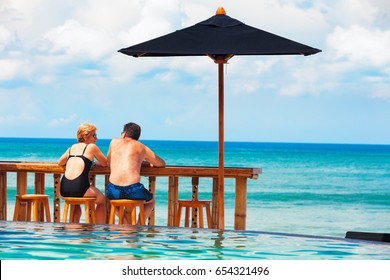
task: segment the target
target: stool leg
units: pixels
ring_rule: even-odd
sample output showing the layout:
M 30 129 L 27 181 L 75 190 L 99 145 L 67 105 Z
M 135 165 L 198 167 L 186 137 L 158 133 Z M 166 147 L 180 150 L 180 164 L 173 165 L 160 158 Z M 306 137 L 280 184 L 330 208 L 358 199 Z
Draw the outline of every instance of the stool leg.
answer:
M 130 212 L 129 213 L 131 217 L 130 222 L 131 220 L 130 224 L 132 225 L 136 225 L 137 224 L 136 217 L 136 208 L 135 206 L 133 207 L 128 207 L 130 208 Z
M 15 221 L 19 220 L 19 219 L 18 215 L 19 217 L 20 205 L 20 201 L 18 197 L 17 197 L 15 202 L 15 206 L 13 220 Z
M 199 226 L 201 228 L 203 228 L 204 227 L 203 222 L 203 207 L 201 206 L 196 208 L 198 209 L 198 210 Z
M 136 225 L 137 223 L 136 210 L 135 206 L 125 206 L 124 215 L 124 219 L 126 218 L 128 223 L 131 225 Z M 124 222 L 125 224 L 125 221 Z
M 109 224 L 114 224 L 115 216 L 115 206 L 112 204 L 111 203 L 110 211 Z
M 207 220 L 208 228 L 211 228 L 211 214 L 210 205 L 208 204 L 205 205 L 206 211 Z
M 118 217 L 119 219 L 118 224 L 123 224 L 124 206 L 123 208 L 123 206 L 119 206 L 119 210 Z
M 75 208 L 74 204 L 71 204 L 70 207 L 70 211 L 69 222 L 74 222 L 74 214 Z
M 139 224 L 141 225 L 145 225 L 144 209 L 144 205 L 143 204 L 139 206 Z
M 109 222 L 111 224 L 115 224 L 115 215 L 119 216 L 118 217 L 118 224 L 122 224 L 139 225 L 145 225 L 145 215 L 144 204 L 142 203 L 131 201 L 128 204 L 125 200 L 124 202 L 116 202 L 114 203 L 110 202 L 111 206 L 110 205 Z M 137 214 L 137 207 L 139 207 L 139 211 Z M 138 222 L 137 220 L 138 217 Z
M 31 212 L 32 202 L 30 201 L 25 202 L 27 203 L 27 214 L 26 219 L 27 221 L 31 221 Z
M 176 217 L 175 226 L 178 227 L 180 226 L 180 222 L 182 209 L 182 205 L 179 205 L 178 208 L 178 212 Z
M 39 202 L 38 201 L 34 201 L 32 202 L 33 206 L 33 221 L 37 221 L 39 220 L 38 215 Z
M 64 223 L 66 222 L 68 213 L 68 206 L 69 206 L 68 202 L 65 201 L 64 207 L 64 211 L 62 221 Z
M 185 227 L 189 227 L 189 212 L 190 208 L 189 210 L 190 207 L 186 207 L 185 214 Z
M 86 223 L 90 223 L 90 205 L 87 201 L 84 205 L 85 215 L 85 221 Z
M 94 223 L 96 223 L 95 210 L 95 204 L 93 201 L 90 205 L 90 211 L 92 223 L 96 224 Z
M 51 222 L 50 214 L 50 210 L 48 202 L 48 200 L 45 200 L 44 203 L 44 207 L 46 216 L 46 220 L 47 222 Z
M 136 206 L 132 205 L 128 206 L 124 206 L 124 214 L 123 219 L 127 219 L 126 223 L 127 222 L 131 225 L 136 225 L 137 223 L 136 210 Z

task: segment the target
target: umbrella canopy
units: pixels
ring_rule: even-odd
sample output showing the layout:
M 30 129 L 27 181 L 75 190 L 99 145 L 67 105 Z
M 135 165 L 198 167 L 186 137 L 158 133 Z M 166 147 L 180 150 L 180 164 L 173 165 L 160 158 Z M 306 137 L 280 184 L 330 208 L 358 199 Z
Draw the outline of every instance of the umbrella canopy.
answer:
M 233 55 L 310 55 L 320 52 L 321 50 L 290 40 L 268 32 L 246 25 L 239 21 L 222 13 L 198 23 L 192 26 L 130 47 L 119 50 L 119 52 L 136 57 L 145 56 L 153 57 L 172 56 L 202 56 L 206 55 L 215 58 L 231 57 Z
M 224 229 L 224 75 L 223 66 L 229 59 L 235 55 L 309 55 L 321 52 L 321 50 L 290 40 L 268 32 L 249 26 L 237 20 L 226 15 L 224 9 L 219 7 L 215 16 L 194 25 L 136 45 L 120 49 L 119 52 L 128 55 L 136 57 L 157 57 L 180 56 L 208 56 L 214 60 L 218 65 L 218 92 L 219 114 L 219 141 L 218 185 L 217 192 L 218 199 L 217 212 L 213 219 L 213 227 Z

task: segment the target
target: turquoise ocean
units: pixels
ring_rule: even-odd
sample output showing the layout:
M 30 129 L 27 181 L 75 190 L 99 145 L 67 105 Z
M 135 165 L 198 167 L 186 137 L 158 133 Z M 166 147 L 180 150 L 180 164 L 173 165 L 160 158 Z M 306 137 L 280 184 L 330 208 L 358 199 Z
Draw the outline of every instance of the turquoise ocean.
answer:
M 383 233 L 390 233 L 390 145 L 317 144 L 293 143 L 269 143 L 225 142 L 225 167 L 241 167 L 262 168 L 262 173 L 257 180 L 248 180 L 247 223 L 247 230 L 336 237 L 344 237 L 347 231 L 363 231 Z M 14 138 L 0 138 L 0 161 L 16 161 L 55 162 L 68 147 L 74 143 L 74 139 Z M 140 140 L 165 159 L 168 165 L 199 166 L 218 166 L 218 142 Z M 167 218 L 167 179 L 158 177 L 156 189 L 156 225 L 165 226 Z M 226 229 L 233 229 L 234 195 L 234 179 L 226 179 L 225 184 L 225 199 Z M 16 180 L 11 172 L 8 176 L 8 220 L 12 219 Z M 211 198 L 211 182 L 201 178 L 199 189 L 200 197 L 206 199 Z M 180 183 L 179 198 L 190 198 L 191 182 L 184 179 Z M 110 140 L 99 139 L 97 143 L 103 152 L 107 152 Z M 46 193 L 52 195 L 54 189 L 49 174 L 46 184 Z M 103 182 L 98 181 L 97 188 L 104 190 Z M 147 178 L 143 178 L 143 182 L 147 184 Z M 34 189 L 31 184 L 28 190 Z

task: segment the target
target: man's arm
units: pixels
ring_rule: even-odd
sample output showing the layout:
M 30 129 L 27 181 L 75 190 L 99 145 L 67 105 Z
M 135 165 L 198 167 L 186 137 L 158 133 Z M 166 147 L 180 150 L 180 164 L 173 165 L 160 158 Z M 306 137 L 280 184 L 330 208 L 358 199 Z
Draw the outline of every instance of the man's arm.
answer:
M 166 165 L 165 161 L 157 155 L 149 148 L 146 145 L 145 147 L 145 157 L 146 161 L 150 163 L 151 166 L 160 167 L 165 167 Z
M 106 160 L 107 158 L 107 166 L 110 167 L 111 163 L 111 148 L 112 140 L 109 146 L 109 149 L 108 150 Z

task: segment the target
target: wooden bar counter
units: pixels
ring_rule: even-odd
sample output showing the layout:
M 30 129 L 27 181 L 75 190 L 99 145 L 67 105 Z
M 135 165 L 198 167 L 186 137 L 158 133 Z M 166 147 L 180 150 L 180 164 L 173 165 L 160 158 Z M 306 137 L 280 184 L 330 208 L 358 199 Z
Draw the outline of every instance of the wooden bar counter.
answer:
M 7 173 L 16 172 L 16 184 L 17 194 L 23 194 L 27 193 L 28 178 L 27 174 L 31 173 L 34 174 L 34 193 L 39 194 L 45 193 L 45 174 L 53 174 L 54 179 L 53 218 L 54 222 L 60 222 L 60 180 L 61 176 L 64 172 L 64 168 L 52 162 L 30 162 L 0 161 L 0 220 L 7 220 Z M 212 190 L 212 228 L 219 228 L 217 221 L 226 217 L 217 217 L 216 213 L 221 213 L 218 208 L 217 197 L 217 187 L 218 167 L 188 166 L 168 166 L 163 168 L 155 167 L 142 167 L 141 176 L 146 176 L 149 180 L 149 190 L 155 194 L 156 178 L 160 177 L 164 177 L 168 178 L 168 226 L 173 226 L 175 221 L 179 188 L 179 177 L 188 177 L 192 178 L 192 183 L 196 190 L 199 182 L 199 178 L 211 178 L 212 182 L 211 186 Z M 235 178 L 235 198 L 234 229 L 239 230 L 246 230 L 246 225 L 247 179 L 257 179 L 261 172 L 260 168 L 225 167 L 224 172 L 224 178 Z M 108 184 L 109 168 L 94 166 L 90 172 L 90 179 L 92 184 L 94 184 L 97 176 L 104 176 L 104 183 Z M 155 218 L 153 213 L 149 221 L 149 225 L 154 225 Z

